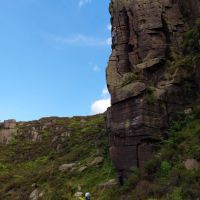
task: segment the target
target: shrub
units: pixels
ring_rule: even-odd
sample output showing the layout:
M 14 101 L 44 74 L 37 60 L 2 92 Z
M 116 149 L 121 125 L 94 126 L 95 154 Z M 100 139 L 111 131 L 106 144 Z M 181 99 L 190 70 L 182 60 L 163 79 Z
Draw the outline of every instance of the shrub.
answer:
M 147 87 L 145 91 L 145 95 L 147 102 L 147 103 L 152 104 L 154 104 L 156 101 L 156 97 L 154 93 L 155 89 L 152 87 Z
M 12 137 L 9 141 L 9 144 L 12 145 L 16 145 L 18 141 L 16 136 L 15 135 L 13 136 Z
M 184 39 L 183 46 L 185 53 L 191 53 L 198 52 L 200 50 L 200 46 L 199 42 L 200 38 L 200 20 L 199 18 L 196 22 L 195 26 L 187 32 L 185 34 Z
M 193 146 L 192 147 L 189 151 L 189 152 L 191 156 L 192 157 L 197 160 L 200 161 L 200 148 L 199 144 Z
M 172 200 L 183 200 L 183 196 L 182 189 L 178 187 L 176 187 L 170 195 L 168 199 L 170 200 L 174 199 Z
M 135 80 L 136 80 L 140 77 L 134 73 L 130 72 L 128 73 L 126 73 L 123 77 L 122 86 L 121 84 L 122 87 L 131 83 Z
M 186 125 L 190 120 L 191 122 L 191 117 L 187 115 L 184 113 L 178 112 L 180 113 L 175 114 L 177 115 L 175 116 L 173 121 L 171 121 L 170 132 L 174 133 L 175 132 L 181 131 Z
M 8 166 L 0 162 L 0 170 L 1 172 L 6 171 L 8 170 Z
M 200 139 L 200 128 L 199 128 L 195 131 L 195 135 Z
M 171 166 L 169 162 L 165 160 L 161 162 L 161 168 L 160 166 L 159 176 L 163 177 L 167 177 L 171 169 Z
M 194 108 L 194 117 L 198 119 L 200 119 L 200 105 L 196 105 Z
M 125 183 L 126 184 L 122 187 L 122 191 L 124 192 L 130 190 L 136 185 L 139 180 L 140 174 L 139 175 L 139 170 L 136 168 L 135 167 L 132 171 L 132 173 L 128 179 Z
M 146 172 L 150 175 L 150 174 L 154 174 L 156 171 L 157 173 L 157 171 L 160 167 L 160 162 L 159 158 L 153 157 L 155 158 L 150 159 L 152 160 L 147 161 L 144 167 Z

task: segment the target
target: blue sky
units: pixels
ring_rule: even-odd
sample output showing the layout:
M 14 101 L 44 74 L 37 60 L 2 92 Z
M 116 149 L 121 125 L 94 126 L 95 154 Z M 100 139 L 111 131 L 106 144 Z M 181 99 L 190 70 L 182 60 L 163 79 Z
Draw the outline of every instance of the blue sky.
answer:
M 110 43 L 110 16 L 108 10 L 109 0 L 6 0 L 0 0 L 0 23 L 1 27 L 0 36 L 0 67 L 1 71 L 0 84 L 1 88 L 0 105 L 0 120 L 9 119 L 13 118 L 18 120 L 32 120 L 47 116 L 62 116 L 89 115 L 104 111 L 109 104 L 109 96 L 106 89 L 105 70 L 111 50 Z

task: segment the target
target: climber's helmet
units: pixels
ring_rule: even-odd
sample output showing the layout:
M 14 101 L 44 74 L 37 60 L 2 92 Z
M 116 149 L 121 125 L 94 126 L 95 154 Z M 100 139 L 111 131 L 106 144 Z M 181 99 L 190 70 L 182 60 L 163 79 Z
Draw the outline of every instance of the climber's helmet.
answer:
M 90 193 L 88 192 L 86 192 L 85 195 L 86 198 L 89 198 L 90 197 Z

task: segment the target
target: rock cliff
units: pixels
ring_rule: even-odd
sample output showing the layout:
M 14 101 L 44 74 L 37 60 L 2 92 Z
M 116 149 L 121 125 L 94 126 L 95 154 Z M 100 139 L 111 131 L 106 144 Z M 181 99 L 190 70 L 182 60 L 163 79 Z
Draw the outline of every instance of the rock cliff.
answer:
M 192 62 L 188 56 L 189 52 L 184 52 L 183 43 L 185 34 L 195 22 L 200 15 L 200 0 L 111 0 L 110 7 L 112 30 L 112 51 L 107 68 L 107 83 L 109 91 L 111 95 L 111 102 L 112 106 L 107 110 L 107 129 L 109 133 L 110 149 L 110 155 L 119 173 L 119 176 L 123 179 L 128 177 L 130 170 L 133 166 L 142 167 L 146 161 L 150 158 L 157 143 L 168 137 L 167 130 L 171 121 L 177 112 L 190 112 L 196 96 L 199 89 L 199 66 L 198 61 Z
M 8 143 L 9 141 L 16 132 L 16 121 L 14 120 L 6 120 L 2 123 L 0 123 L 0 144 L 3 143 Z

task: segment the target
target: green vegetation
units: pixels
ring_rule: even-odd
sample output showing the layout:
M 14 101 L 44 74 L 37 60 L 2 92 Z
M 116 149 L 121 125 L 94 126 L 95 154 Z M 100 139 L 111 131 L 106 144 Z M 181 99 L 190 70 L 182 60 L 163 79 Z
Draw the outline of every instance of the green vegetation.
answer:
M 200 51 L 200 20 L 199 18 L 196 22 L 195 26 L 187 32 L 186 32 L 183 44 L 184 49 L 186 52 L 187 53 L 191 53 L 189 54 L 193 53 L 193 54 Z
M 27 137 L 20 135 L 14 137 L 8 145 L 0 145 L 0 199 L 8 200 L 23 199 L 29 199 L 29 196 L 34 189 L 37 188 L 45 194 L 39 199 L 55 200 L 74 199 L 74 193 L 78 192 L 78 188 L 83 192 L 90 191 L 94 199 L 107 199 L 111 198 L 112 193 L 111 189 L 107 189 L 99 187 L 99 184 L 116 177 L 115 173 L 108 155 L 108 142 L 106 133 L 104 129 L 104 115 L 99 115 L 95 116 L 82 118 L 80 117 L 57 119 L 50 126 L 40 130 L 39 135 L 43 136 L 36 142 L 32 141 Z M 42 121 L 38 124 L 35 122 L 27 126 L 23 125 L 18 129 L 24 133 L 28 133 L 32 126 L 37 127 L 41 127 L 43 122 Z M 62 164 L 68 164 L 71 163 L 75 163 L 74 170 L 60 171 L 59 168 Z M 99 156 L 103 156 L 103 162 L 96 164 L 90 165 L 94 159 Z M 85 165 L 87 167 L 82 171 L 78 170 Z M 62 132 L 68 132 L 69 133 L 62 137 Z M 96 197 L 101 196 L 100 198 Z
M 171 75 L 170 78 L 172 78 L 171 76 L 175 73 L 178 68 L 182 68 L 190 72 L 193 70 L 200 58 L 200 19 L 198 19 L 195 24 L 194 27 L 185 33 L 184 38 L 182 45 L 182 49 L 183 51 L 182 53 L 178 52 L 173 52 L 173 59 L 169 61 L 169 59 L 166 64 L 167 70 L 167 72 Z
M 123 87 L 137 80 L 138 80 L 142 79 L 142 75 L 141 77 L 139 70 L 138 72 L 134 72 L 133 74 L 133 72 L 129 72 L 123 75 L 123 79 L 122 82 L 121 87 Z
M 145 97 L 148 103 L 150 104 L 154 104 L 156 101 L 156 97 L 154 93 L 155 89 L 154 87 L 147 87 L 145 91 Z
M 69 119 L 56 120 L 54 125 L 41 130 L 41 134 L 46 136 L 41 140 L 34 142 L 25 137 L 19 136 L 15 136 L 14 141 L 6 145 L 0 145 L 0 197 L 5 200 L 28 199 L 30 194 L 36 187 L 45 194 L 39 199 L 50 200 L 63 200 L 67 199 L 71 200 L 75 199 L 74 194 L 80 190 L 83 192 L 90 191 L 94 199 L 103 200 L 107 200 L 111 199 L 142 200 L 191 200 L 198 199 L 200 195 L 199 187 L 200 183 L 200 169 L 187 170 L 184 165 L 184 161 L 189 158 L 200 161 L 200 103 L 194 107 L 194 111 L 190 114 L 178 113 L 172 122 L 169 131 L 169 138 L 160 144 L 160 148 L 155 154 L 152 159 L 147 162 L 144 169 L 140 171 L 136 168 L 132 169 L 132 174 L 123 187 L 115 186 L 108 188 L 100 187 L 99 185 L 106 182 L 111 179 L 116 178 L 116 174 L 114 170 L 108 155 L 108 146 L 107 135 L 104 129 L 104 115 L 99 115 L 85 118 L 77 117 Z M 62 172 L 58 168 L 63 164 L 68 164 L 75 163 L 74 168 Z M 98 164 L 91 164 L 97 156 L 103 157 L 103 161 Z M 64 132 L 71 132 L 64 136 L 58 131 L 58 127 L 62 127 Z M 18 127 L 24 131 L 28 132 L 28 127 Z
M 199 185 L 200 187 L 200 169 L 187 170 L 183 163 L 188 159 L 195 159 L 200 162 L 200 115 L 199 104 L 194 107 L 194 111 L 190 114 L 178 113 L 174 120 L 171 122 L 171 126 L 169 130 L 169 138 L 164 143 L 160 144 L 160 150 L 158 150 L 151 160 L 147 162 L 144 169 L 140 173 L 136 172 L 133 172 L 133 176 L 128 181 L 124 189 L 118 190 L 118 196 L 128 195 L 127 196 L 128 199 L 135 200 L 139 199 L 144 200 L 190 200 L 198 199 L 200 196 Z

